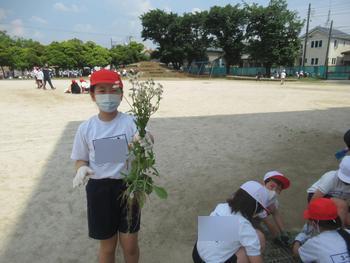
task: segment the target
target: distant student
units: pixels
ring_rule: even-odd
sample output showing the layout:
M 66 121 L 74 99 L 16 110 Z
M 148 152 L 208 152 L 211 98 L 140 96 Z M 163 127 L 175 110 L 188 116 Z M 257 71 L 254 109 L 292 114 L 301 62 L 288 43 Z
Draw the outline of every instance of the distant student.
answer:
M 70 85 L 65 91 L 65 93 L 80 94 L 81 92 L 81 88 L 77 82 L 76 80 L 72 80 Z
M 260 231 L 253 228 L 252 221 L 254 217 L 255 217 L 266 208 L 268 197 L 268 192 L 266 188 L 258 182 L 252 181 L 248 181 L 242 185 L 236 192 L 233 197 L 228 199 L 225 203 L 218 204 L 210 216 L 227 217 L 232 217 L 232 222 L 239 221 L 239 231 L 237 241 L 227 242 L 229 241 L 198 241 L 194 247 L 192 256 L 194 263 L 201 263 L 205 262 L 210 263 L 222 262 L 226 263 L 243 262 L 259 263 L 263 262 L 261 253 L 265 245 L 265 239 L 263 233 Z
M 286 72 L 284 69 L 281 74 L 281 83 L 279 84 L 283 85 L 285 81 L 286 77 Z
M 289 246 L 289 238 L 285 231 L 285 229 L 281 215 L 279 212 L 279 208 L 278 195 L 280 195 L 282 191 L 290 187 L 290 182 L 288 178 L 280 172 L 276 171 L 271 171 L 266 173 L 264 177 L 264 183 L 265 187 L 269 192 L 268 208 L 269 214 L 265 211 L 259 214 L 259 219 L 260 217 L 265 225 L 266 225 L 274 239 L 274 242 L 280 245 L 285 246 Z
M 38 88 L 40 89 L 42 86 L 45 91 L 46 89 L 43 85 L 43 83 L 44 75 L 42 69 L 38 68 L 37 71 L 36 77 L 37 77 Z
M 48 82 L 51 88 L 51 89 L 55 89 L 56 88 L 52 85 L 50 73 L 50 67 L 49 69 L 48 64 L 45 64 L 45 67 L 43 69 L 43 76 L 44 74 L 43 82 L 44 80 L 43 85 L 44 89 L 46 89 L 46 83 Z
M 308 224 L 311 229 L 312 234 L 301 232 L 295 239 L 293 247 L 293 253 L 297 256 L 299 256 L 302 262 L 309 263 L 345 263 L 350 262 L 350 235 L 348 230 L 341 228 L 342 224 L 337 212 L 337 207 L 333 200 L 325 198 L 319 198 L 311 201 L 308 206 L 307 210 L 304 213 L 304 218 L 308 220 Z
M 89 89 L 90 85 L 82 78 L 80 78 L 81 92 L 84 93 L 89 93 Z
M 345 156 L 340 163 L 338 170 L 330 171 L 326 173 L 316 182 L 307 190 L 308 196 L 308 202 L 315 199 L 323 197 L 332 199 L 337 207 L 339 216 L 341 219 L 344 225 L 350 225 L 350 218 L 349 209 L 347 201 L 350 201 L 350 156 Z

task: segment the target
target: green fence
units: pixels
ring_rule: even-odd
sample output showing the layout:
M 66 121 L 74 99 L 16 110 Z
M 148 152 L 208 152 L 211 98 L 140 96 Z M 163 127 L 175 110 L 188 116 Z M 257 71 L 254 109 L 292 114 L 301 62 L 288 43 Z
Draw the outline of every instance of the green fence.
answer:
M 293 76 L 297 77 L 297 71 L 299 74 L 302 70 L 305 75 L 310 77 L 319 78 L 326 78 L 326 66 L 306 66 L 304 67 L 298 66 L 294 67 L 275 67 L 271 68 L 271 75 L 275 75 L 279 74 L 284 68 L 289 77 Z M 188 67 L 186 71 L 191 74 L 196 75 L 207 75 L 211 77 L 226 76 L 226 68 L 222 66 L 221 67 L 216 64 L 212 64 L 208 62 L 194 62 Z M 229 74 L 235 76 L 249 76 L 266 75 L 266 71 L 264 67 L 231 67 Z M 350 66 L 328 66 L 328 79 L 339 80 L 350 80 Z

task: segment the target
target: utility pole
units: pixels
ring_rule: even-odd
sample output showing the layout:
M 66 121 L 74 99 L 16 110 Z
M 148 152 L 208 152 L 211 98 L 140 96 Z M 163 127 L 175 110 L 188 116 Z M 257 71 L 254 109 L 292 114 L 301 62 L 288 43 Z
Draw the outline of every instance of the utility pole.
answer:
M 308 34 L 309 28 L 309 24 L 311 8 L 311 3 L 309 3 L 308 12 L 307 22 L 305 38 L 304 43 L 304 47 L 302 61 L 302 66 L 304 69 L 305 64 L 305 60 L 307 47 Z
M 333 22 L 333 20 L 331 20 L 331 24 L 330 26 L 328 38 L 328 42 L 326 51 L 325 62 L 325 79 L 328 79 L 328 63 L 329 57 L 328 59 L 329 51 L 330 44 L 332 32 Z

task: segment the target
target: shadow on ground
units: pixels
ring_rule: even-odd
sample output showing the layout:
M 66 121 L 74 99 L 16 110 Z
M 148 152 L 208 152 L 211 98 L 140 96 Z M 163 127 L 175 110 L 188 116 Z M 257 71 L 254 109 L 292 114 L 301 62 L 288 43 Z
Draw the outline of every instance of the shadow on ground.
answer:
M 168 201 L 160 201 L 153 195 L 143 211 L 142 228 L 140 235 L 141 258 L 140 262 L 153 263 L 191 262 L 191 251 L 196 238 L 196 216 L 201 215 L 208 215 L 218 202 L 222 202 L 245 181 L 251 179 L 261 180 L 265 172 L 274 168 L 283 172 L 292 180 L 292 187 L 280 196 L 281 207 L 287 226 L 291 229 L 298 229 L 302 224 L 301 214 L 306 203 L 306 188 L 326 171 L 338 167 L 333 155 L 336 150 L 343 146 L 342 137 L 344 131 L 350 127 L 350 108 L 337 108 L 335 109 L 293 112 L 174 118 L 156 118 L 151 120 L 150 127 L 156 139 L 155 149 L 158 159 L 158 167 L 163 177 L 157 181 L 168 189 L 169 197 Z M 0 256 L 0 262 L 96 262 L 97 242 L 87 238 L 85 193 L 83 188 L 73 191 L 72 187 L 73 165 L 69 158 L 74 135 L 79 123 L 71 122 L 67 126 L 44 170 L 39 184 L 35 188 L 12 235 L 7 237 L 7 245 Z

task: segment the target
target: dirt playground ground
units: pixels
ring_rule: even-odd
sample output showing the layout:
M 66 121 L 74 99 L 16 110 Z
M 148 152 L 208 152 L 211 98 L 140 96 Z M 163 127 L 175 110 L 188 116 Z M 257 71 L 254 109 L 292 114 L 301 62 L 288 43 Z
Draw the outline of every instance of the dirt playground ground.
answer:
M 152 263 L 166 263 L 191 262 L 191 253 L 196 237 L 196 221 L 198 215 L 208 215 L 218 202 L 223 202 L 246 180 L 260 180 L 267 171 L 276 169 L 285 173 L 291 179 L 292 187 L 281 194 L 280 198 L 281 208 L 288 229 L 297 230 L 302 226 L 301 214 L 306 204 L 306 189 L 327 170 L 336 169 L 338 164 L 334 157 L 336 151 L 344 146 L 342 138 L 344 132 L 350 128 L 350 84 L 324 83 L 287 83 L 282 87 L 278 83 L 247 81 L 219 80 L 160 80 L 165 89 L 159 112 L 154 116 L 149 125 L 156 141 L 154 147 L 161 177 L 157 182 L 168 189 L 169 199 L 163 202 L 153 195 L 142 212 L 142 223 L 140 235 L 141 262 Z M 97 108 L 91 101 L 89 95 L 72 95 L 63 93 L 70 80 L 52 80 L 57 90 L 36 90 L 33 81 L 18 80 L 8 81 L 2 80 L 0 87 L 0 262 L 12 263 L 97 262 L 98 243 L 87 236 L 85 188 L 72 189 L 73 165 L 70 156 L 74 135 L 80 123 L 97 112 Z M 123 100 L 120 111 L 128 111 L 128 104 Z M 118 262 L 122 258 L 119 249 Z M 131 87 L 126 81 L 126 89 Z

